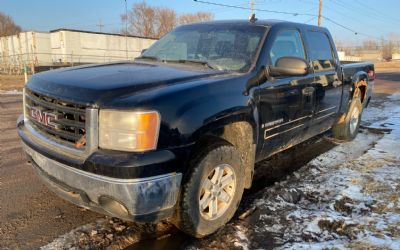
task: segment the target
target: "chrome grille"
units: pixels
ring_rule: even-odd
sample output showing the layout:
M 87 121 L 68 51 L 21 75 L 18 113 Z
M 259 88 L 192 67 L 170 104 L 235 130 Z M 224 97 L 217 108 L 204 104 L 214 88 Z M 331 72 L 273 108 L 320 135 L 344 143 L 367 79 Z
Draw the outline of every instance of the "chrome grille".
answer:
M 25 113 L 32 124 L 38 131 L 62 141 L 73 146 L 79 141 L 82 141 L 86 133 L 86 116 L 85 118 L 86 108 L 84 105 L 76 104 L 40 94 L 26 89 L 25 94 Z M 32 116 L 32 109 L 39 110 L 41 114 L 51 114 L 52 116 L 51 122 L 52 126 L 49 126 L 44 122 Z

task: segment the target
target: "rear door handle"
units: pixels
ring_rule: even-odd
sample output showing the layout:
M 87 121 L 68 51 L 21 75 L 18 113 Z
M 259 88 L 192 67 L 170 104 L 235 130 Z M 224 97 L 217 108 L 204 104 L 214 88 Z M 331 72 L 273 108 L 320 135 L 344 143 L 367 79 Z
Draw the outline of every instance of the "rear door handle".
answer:
M 302 94 L 306 96 L 312 96 L 314 92 L 315 88 L 313 87 L 306 87 L 302 89 Z

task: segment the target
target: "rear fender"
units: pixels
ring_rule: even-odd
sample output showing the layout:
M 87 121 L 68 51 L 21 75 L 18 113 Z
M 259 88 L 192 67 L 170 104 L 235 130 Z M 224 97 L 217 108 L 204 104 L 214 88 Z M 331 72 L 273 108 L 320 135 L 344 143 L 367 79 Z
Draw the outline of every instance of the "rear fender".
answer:
M 360 71 L 353 75 L 352 80 L 350 91 L 349 105 L 354 96 L 355 97 L 361 97 L 361 101 L 362 103 L 369 98 L 367 98 L 368 86 L 368 75 L 365 71 Z
M 362 104 L 365 100 L 369 99 L 367 98 L 368 88 L 368 74 L 363 71 L 359 71 L 353 75 L 351 79 L 351 82 L 349 90 L 349 97 L 347 101 L 346 109 L 337 120 L 335 124 L 341 124 L 345 122 L 346 116 L 349 109 L 352 101 L 354 97 L 362 96 L 361 97 Z

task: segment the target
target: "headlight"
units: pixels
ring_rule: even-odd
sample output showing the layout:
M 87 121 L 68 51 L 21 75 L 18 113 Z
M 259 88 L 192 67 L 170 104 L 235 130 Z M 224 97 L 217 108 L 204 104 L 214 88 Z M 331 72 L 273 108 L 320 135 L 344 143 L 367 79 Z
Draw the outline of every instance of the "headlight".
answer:
M 160 116 L 158 112 L 154 111 L 129 111 L 107 110 L 100 110 L 99 117 L 99 145 L 101 148 L 125 151 L 140 152 L 155 149 L 157 145 L 158 135 L 160 123 Z

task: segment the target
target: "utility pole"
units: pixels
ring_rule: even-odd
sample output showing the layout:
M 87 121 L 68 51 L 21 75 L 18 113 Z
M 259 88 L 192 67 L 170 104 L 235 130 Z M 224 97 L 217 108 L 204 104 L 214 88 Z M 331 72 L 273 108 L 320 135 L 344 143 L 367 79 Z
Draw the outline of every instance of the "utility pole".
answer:
M 105 26 L 102 24 L 102 20 L 100 19 L 98 24 L 95 25 L 99 27 L 99 32 L 102 32 L 102 28 Z
M 128 33 L 127 31 L 128 27 L 128 15 L 127 4 L 127 0 L 125 0 L 125 34 L 126 50 L 126 59 L 128 59 L 128 41 L 127 37 Z
M 321 24 L 322 10 L 322 0 L 319 0 L 319 6 L 318 21 L 318 26 L 322 25 Z
M 254 13 L 254 0 L 250 0 L 250 8 L 251 12 L 250 16 L 252 16 Z

